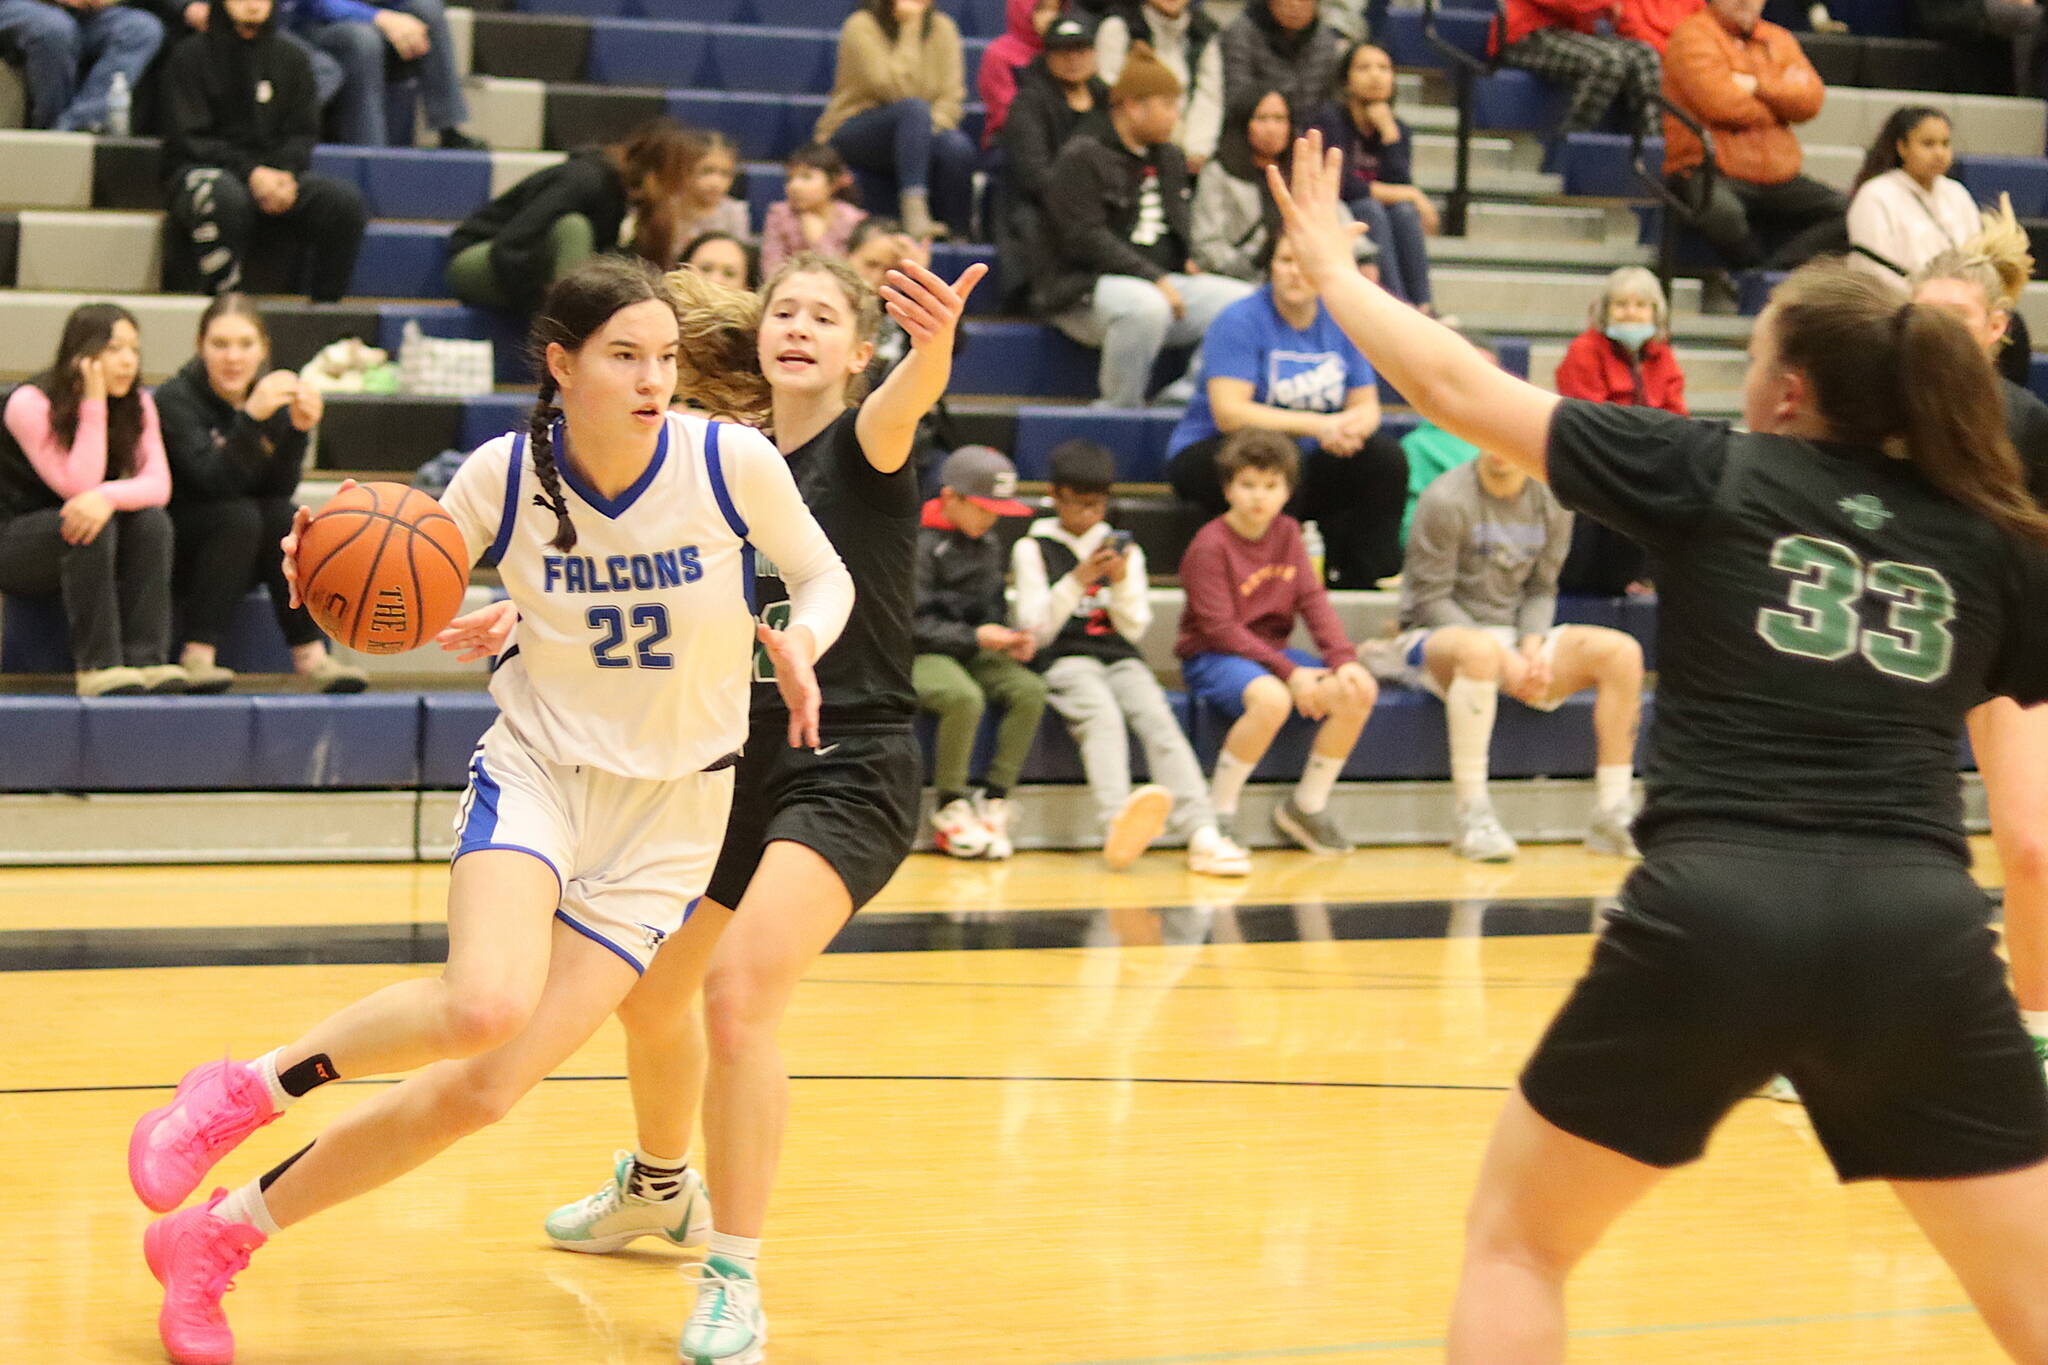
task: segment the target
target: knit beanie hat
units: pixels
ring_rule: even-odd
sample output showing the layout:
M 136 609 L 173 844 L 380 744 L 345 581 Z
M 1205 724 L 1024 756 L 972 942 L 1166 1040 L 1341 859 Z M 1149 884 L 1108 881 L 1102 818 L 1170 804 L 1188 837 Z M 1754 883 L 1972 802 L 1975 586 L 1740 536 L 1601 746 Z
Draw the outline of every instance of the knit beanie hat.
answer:
M 1181 83 L 1171 70 L 1160 61 L 1149 43 L 1137 42 L 1130 46 L 1121 72 L 1110 93 L 1111 104 L 1132 102 L 1160 95 L 1168 95 L 1178 99 L 1181 94 Z

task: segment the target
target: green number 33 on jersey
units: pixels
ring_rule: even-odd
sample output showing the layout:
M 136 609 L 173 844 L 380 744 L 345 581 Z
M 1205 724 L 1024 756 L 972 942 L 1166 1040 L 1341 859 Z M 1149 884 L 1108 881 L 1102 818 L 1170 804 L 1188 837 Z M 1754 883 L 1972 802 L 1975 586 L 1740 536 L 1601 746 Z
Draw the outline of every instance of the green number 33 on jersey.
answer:
M 791 603 L 787 599 L 764 606 L 759 615 L 760 621 L 771 629 L 780 631 L 787 627 L 791 614 Z M 774 682 L 776 678 L 775 664 L 766 647 L 757 640 L 753 645 L 754 657 L 753 682 Z
M 1781 537 L 1772 547 L 1770 567 L 1792 575 L 1786 608 L 1760 608 L 1755 625 L 1759 636 L 1782 653 L 1832 662 L 1858 652 L 1880 672 L 1921 683 L 1936 682 L 1948 674 L 1953 655 L 1953 637 L 1948 627 L 1956 612 L 1954 593 L 1947 579 L 1933 568 L 1884 560 L 1866 567 L 1852 550 L 1836 542 L 1804 534 Z M 1865 591 L 1889 602 L 1884 627 L 1864 628 L 1855 606 Z

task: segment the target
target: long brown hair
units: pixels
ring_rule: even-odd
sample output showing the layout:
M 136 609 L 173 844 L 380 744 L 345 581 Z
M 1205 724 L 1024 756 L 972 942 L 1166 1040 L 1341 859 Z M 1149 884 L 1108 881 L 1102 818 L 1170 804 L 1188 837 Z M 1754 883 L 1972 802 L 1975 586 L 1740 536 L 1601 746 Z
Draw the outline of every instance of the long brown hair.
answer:
M 2048 545 L 2048 514 L 2029 496 L 2019 458 L 2008 436 L 2003 407 L 1992 366 L 1961 323 L 1939 308 L 1903 301 L 1897 285 L 1837 261 L 1811 263 L 1790 275 L 1773 294 L 1770 309 L 1780 364 L 1803 373 L 1812 384 L 1816 411 L 1837 441 L 1879 449 L 1910 460 L 1935 487 L 2008 532 Z
M 100 355 L 110 345 L 115 324 L 124 320 L 139 333 L 139 325 L 130 311 L 114 303 L 90 303 L 75 308 L 65 322 L 51 368 L 31 381 L 49 397 L 51 429 L 67 450 L 76 440 L 84 383 L 77 361 Z M 136 381 L 123 396 L 107 398 L 106 452 L 105 477 L 110 480 L 128 477 L 135 472 L 137 449 L 144 426 L 142 386 L 139 372 Z
M 569 514 L 552 445 L 553 424 L 562 413 L 555 401 L 559 388 L 546 362 L 550 343 L 578 352 L 619 310 L 650 300 L 671 304 L 658 273 L 644 260 L 616 255 L 601 255 L 590 258 L 553 283 L 533 320 L 529 335 L 529 356 L 538 380 L 537 400 L 529 416 L 527 433 L 535 472 L 542 489 L 532 501 L 554 513 L 558 527 L 550 547 L 565 552 L 574 548 L 578 537 Z
M 900 25 L 895 12 L 895 0 L 865 0 L 862 8 L 877 22 L 892 45 L 900 39 Z M 934 0 L 927 7 L 921 19 L 918 36 L 921 41 L 930 38 L 938 2 Z
M 643 123 L 622 141 L 605 146 L 604 155 L 625 184 L 626 195 L 635 215 L 634 252 L 648 261 L 665 266 L 672 261 L 685 191 L 705 146 L 703 139 L 668 117 L 659 117 Z

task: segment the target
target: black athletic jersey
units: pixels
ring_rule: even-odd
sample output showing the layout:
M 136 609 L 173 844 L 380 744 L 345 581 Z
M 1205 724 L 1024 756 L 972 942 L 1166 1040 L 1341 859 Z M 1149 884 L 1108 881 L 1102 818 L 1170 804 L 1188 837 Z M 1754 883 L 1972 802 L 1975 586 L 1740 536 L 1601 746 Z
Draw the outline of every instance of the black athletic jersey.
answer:
M 1560 500 L 1630 535 L 1648 550 L 1659 589 L 1659 679 L 1639 837 L 1695 820 L 1930 839 L 1965 856 L 1956 765 L 1965 712 L 1995 692 L 2029 703 L 2048 698 L 2048 552 L 2009 537 L 1927 484 L 1910 463 L 1863 448 L 1733 432 L 1723 424 L 1682 419 L 1656 410 L 1567 400 L 1557 408 L 1548 439 L 1549 477 Z
M 1061 625 L 1054 638 L 1036 652 L 1031 664 L 1041 672 L 1060 658 L 1077 655 L 1099 659 L 1106 663 L 1141 657 L 1139 649 L 1118 630 L 1110 617 L 1108 581 L 1104 578 L 1084 592 L 1074 612 Z M 1032 538 L 1041 554 L 1047 583 L 1056 584 L 1073 571 L 1080 560 L 1068 544 L 1046 535 Z
M 857 597 L 841 637 L 816 665 L 821 695 L 821 729 L 828 744 L 832 735 L 907 731 L 917 710 L 912 677 L 915 550 L 921 504 L 912 463 L 885 475 L 869 464 L 856 436 L 857 409 L 851 409 L 787 457 L 797 488 L 853 578 Z M 756 645 L 751 724 L 758 735 L 768 725 L 779 735 L 788 718 L 765 650 Z M 788 591 L 774 564 L 756 551 L 752 599 L 759 620 L 779 629 L 789 617 Z
M 2000 384 L 2005 405 L 2008 433 L 2016 448 L 2026 472 L 2029 486 L 2036 500 L 2048 507 L 2048 406 L 2030 390 L 2001 378 Z

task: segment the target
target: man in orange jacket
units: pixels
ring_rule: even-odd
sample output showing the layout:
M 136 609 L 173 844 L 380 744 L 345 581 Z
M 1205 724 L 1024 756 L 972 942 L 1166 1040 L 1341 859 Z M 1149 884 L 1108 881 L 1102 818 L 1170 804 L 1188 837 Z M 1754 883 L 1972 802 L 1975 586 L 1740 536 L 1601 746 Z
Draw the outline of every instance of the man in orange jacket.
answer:
M 1791 126 L 1812 119 L 1821 108 L 1826 88 L 1790 31 L 1760 19 L 1764 0 L 1709 0 L 1707 7 L 1681 22 L 1671 34 L 1664 56 L 1664 95 L 1711 130 L 1719 173 L 1703 197 L 1697 172 L 1704 158 L 1700 140 L 1674 118 L 1665 117 L 1665 173 L 1672 186 L 1697 206 L 1699 230 L 1732 266 L 1792 269 L 1818 253 L 1847 250 L 1846 200 L 1837 190 L 1801 174 L 1802 152 Z

